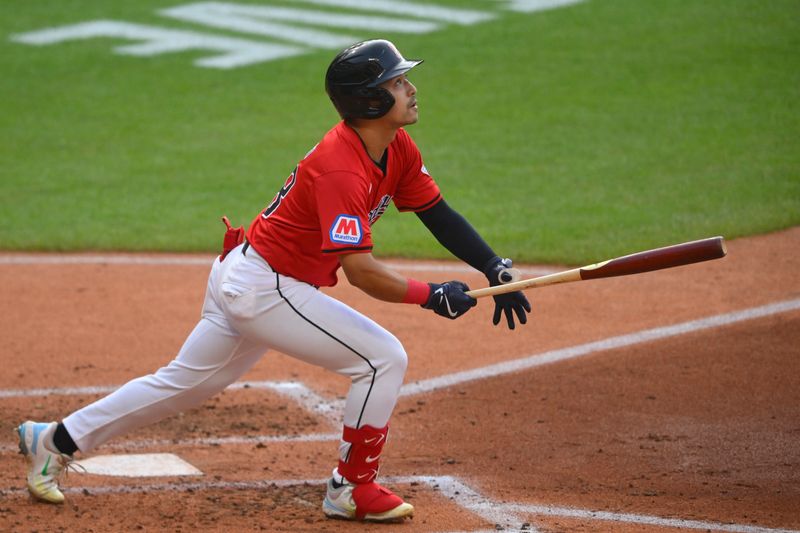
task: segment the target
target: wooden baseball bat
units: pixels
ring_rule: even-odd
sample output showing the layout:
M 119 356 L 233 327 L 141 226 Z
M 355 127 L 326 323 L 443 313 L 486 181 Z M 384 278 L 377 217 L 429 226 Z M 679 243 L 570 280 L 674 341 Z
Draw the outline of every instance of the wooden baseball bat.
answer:
M 723 236 L 709 238 L 640 252 L 582 267 L 501 285 L 468 291 L 465 293 L 474 298 L 477 298 L 554 284 L 635 274 L 716 259 L 724 257 L 727 252 Z

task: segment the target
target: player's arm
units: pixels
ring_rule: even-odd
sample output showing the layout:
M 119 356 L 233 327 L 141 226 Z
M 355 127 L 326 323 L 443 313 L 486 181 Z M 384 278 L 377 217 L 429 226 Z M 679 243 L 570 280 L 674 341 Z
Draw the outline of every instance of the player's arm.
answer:
M 443 198 L 433 206 L 425 210 L 416 213 L 418 217 L 439 242 L 454 255 L 477 270 L 482 271 L 491 260 L 497 256 L 491 248 L 464 217 L 449 206 L 445 200 Z
M 416 213 L 419 218 L 440 243 L 454 255 L 474 268 L 484 273 L 492 286 L 512 280 L 505 277 L 511 266 L 511 261 L 498 256 L 465 218 L 454 210 L 442 199 L 430 208 Z M 497 326 L 502 313 L 506 316 L 508 327 L 514 329 L 514 313 L 521 324 L 525 324 L 527 320 L 526 313 L 531 310 L 528 300 L 521 291 L 494 296 L 495 304 L 493 323 Z
M 376 260 L 371 253 L 363 252 L 359 253 L 340 254 L 339 260 L 343 270 L 350 284 L 362 290 L 370 296 L 384 301 L 398 303 L 402 301 L 407 291 L 408 282 L 406 278 Z
M 458 318 L 477 304 L 476 300 L 464 294 L 469 289 L 467 285 L 458 281 L 452 281 L 440 284 L 434 283 L 426 283 L 403 276 L 379 262 L 368 252 L 340 254 L 339 259 L 342 269 L 350 283 L 374 298 L 389 302 L 418 304 L 450 319 Z

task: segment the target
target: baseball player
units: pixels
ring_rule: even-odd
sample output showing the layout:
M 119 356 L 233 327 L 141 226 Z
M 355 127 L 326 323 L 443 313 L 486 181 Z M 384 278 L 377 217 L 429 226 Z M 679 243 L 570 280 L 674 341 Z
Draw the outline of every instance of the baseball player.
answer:
M 376 482 L 382 451 L 387 439 L 389 418 L 396 403 L 407 365 L 406 351 L 396 337 L 369 318 L 318 289 L 335 285 L 340 266 L 349 282 L 371 296 L 384 301 L 419 305 L 449 319 L 457 319 L 477 304 L 463 282 L 426 283 L 400 275 L 373 257 L 371 228 L 392 201 L 400 211 L 413 211 L 445 248 L 486 275 L 491 286 L 507 282 L 511 262 L 496 255 L 470 224 L 447 204 L 427 170 L 413 140 L 403 128 L 418 121 L 417 91 L 406 74 L 422 60 L 406 60 L 389 40 L 370 40 L 350 46 L 335 57 L 326 73 L 326 91 L 342 118 L 299 163 L 266 208 L 252 220 L 244 241 L 216 258 L 211 268 L 201 318 L 173 361 L 153 374 L 130 381 L 111 394 L 67 416 L 59 423 L 23 422 L 18 428 L 20 451 L 29 458 L 28 489 L 38 499 L 59 504 L 65 499 L 58 486 L 59 477 L 77 451 L 86 453 L 114 437 L 197 406 L 244 375 L 270 348 L 349 377 L 352 382 L 345 404 L 338 464 L 333 470 L 322 506 L 326 516 L 353 520 L 396 521 L 413 515 L 413 506 Z M 495 297 L 494 324 L 498 324 L 504 313 L 509 328 L 526 321 L 530 306 L 523 293 L 514 292 Z

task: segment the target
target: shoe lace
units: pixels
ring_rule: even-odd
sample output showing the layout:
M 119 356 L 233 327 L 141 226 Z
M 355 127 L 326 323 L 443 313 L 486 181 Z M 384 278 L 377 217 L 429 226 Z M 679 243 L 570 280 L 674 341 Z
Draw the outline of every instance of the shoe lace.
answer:
M 58 454 L 57 459 L 61 467 L 61 468 L 56 476 L 60 483 L 62 476 L 67 479 L 70 471 L 78 473 L 87 473 L 87 469 L 82 465 L 76 461 L 74 457 L 66 454 Z

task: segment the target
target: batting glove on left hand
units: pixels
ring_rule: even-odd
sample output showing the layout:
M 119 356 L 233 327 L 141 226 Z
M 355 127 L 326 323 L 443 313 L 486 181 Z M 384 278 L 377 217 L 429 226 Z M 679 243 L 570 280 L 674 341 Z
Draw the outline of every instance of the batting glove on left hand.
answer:
M 511 330 L 515 329 L 515 324 L 514 315 L 515 313 L 521 325 L 527 323 L 527 313 L 531 312 L 531 307 L 529 301 L 521 291 L 517 291 L 494 296 L 495 306 L 493 318 L 493 325 L 499 325 L 501 314 L 505 314 L 508 326 Z M 495 286 L 511 282 L 514 276 L 511 270 L 513 262 L 509 259 L 502 259 L 496 256 L 484 267 L 484 272 L 491 286 Z

